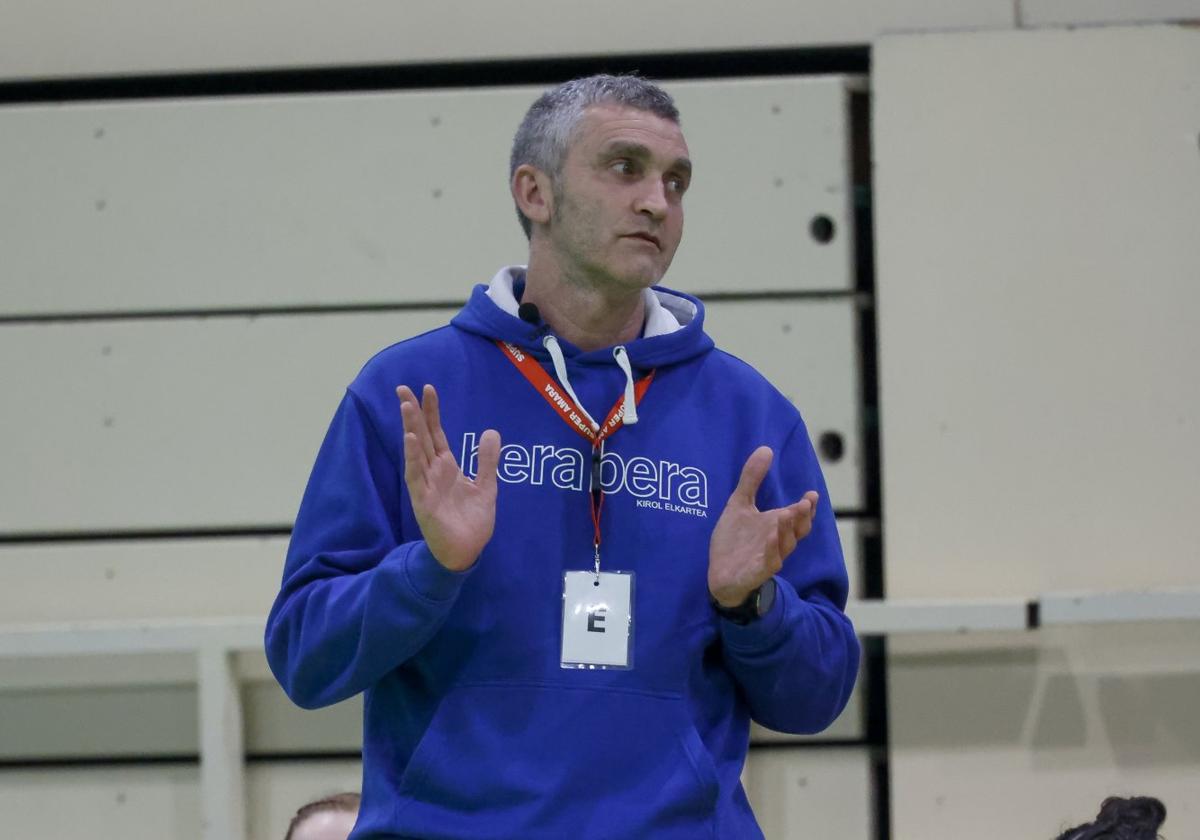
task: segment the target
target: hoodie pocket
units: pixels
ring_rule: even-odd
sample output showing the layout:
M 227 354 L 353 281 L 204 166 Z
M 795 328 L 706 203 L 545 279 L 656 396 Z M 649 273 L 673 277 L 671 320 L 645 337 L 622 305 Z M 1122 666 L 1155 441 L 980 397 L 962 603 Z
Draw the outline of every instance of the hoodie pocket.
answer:
M 678 697 L 612 689 L 583 689 L 531 684 L 470 684 L 457 687 L 445 697 L 414 753 L 400 783 L 399 830 L 423 837 L 489 838 L 608 837 L 712 838 L 719 784 L 715 766 Z

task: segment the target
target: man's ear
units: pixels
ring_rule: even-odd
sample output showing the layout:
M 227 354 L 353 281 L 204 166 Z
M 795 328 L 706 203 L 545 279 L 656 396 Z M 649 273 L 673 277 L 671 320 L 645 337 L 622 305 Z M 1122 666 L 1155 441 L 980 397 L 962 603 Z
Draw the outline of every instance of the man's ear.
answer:
M 547 224 L 553 212 L 553 196 L 550 179 L 548 175 L 530 164 L 522 164 L 514 171 L 511 184 L 511 191 L 515 202 L 523 214 L 534 224 Z

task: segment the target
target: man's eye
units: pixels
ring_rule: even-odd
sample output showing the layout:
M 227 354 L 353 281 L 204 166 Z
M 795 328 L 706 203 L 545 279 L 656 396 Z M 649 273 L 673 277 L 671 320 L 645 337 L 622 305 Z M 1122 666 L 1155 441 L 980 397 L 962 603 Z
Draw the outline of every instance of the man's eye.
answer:
M 618 160 L 611 165 L 612 169 L 622 175 L 631 175 L 636 173 L 636 169 L 632 161 L 626 160 Z
M 688 186 L 687 182 L 683 178 L 675 177 L 667 178 L 667 187 L 673 192 L 681 194 L 685 192 Z

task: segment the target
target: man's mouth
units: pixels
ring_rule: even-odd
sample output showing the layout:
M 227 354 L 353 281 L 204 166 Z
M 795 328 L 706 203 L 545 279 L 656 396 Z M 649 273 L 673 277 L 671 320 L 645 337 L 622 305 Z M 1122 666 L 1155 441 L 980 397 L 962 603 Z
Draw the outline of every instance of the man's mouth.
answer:
M 629 238 L 639 239 L 651 243 L 657 248 L 661 250 L 661 244 L 657 237 L 647 233 L 643 233 L 639 232 L 639 233 L 625 235 Z

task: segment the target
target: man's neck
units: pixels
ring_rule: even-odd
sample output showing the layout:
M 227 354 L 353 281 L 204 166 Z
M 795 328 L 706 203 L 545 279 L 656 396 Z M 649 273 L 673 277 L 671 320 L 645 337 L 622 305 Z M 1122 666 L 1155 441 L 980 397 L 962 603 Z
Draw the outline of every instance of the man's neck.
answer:
M 564 277 L 550 266 L 539 265 L 532 259 L 527 272 L 522 301 L 535 304 L 543 321 L 559 336 L 586 352 L 632 341 L 641 336 L 645 315 L 644 297 L 641 288 L 611 290 L 582 279 Z

